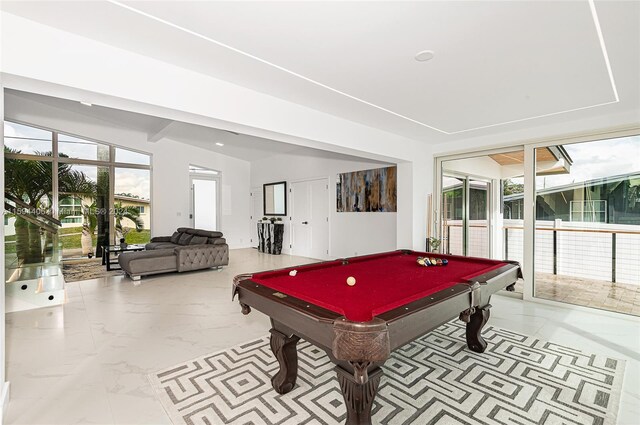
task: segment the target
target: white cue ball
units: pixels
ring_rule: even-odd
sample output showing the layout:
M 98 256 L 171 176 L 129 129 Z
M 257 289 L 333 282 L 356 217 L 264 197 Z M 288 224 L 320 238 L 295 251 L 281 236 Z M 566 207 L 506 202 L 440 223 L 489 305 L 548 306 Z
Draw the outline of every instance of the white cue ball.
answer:
M 292 276 L 296 276 L 297 272 L 297 270 L 293 270 L 289 272 L 289 275 Z
M 346 283 L 350 286 L 354 286 L 356 283 L 356 279 L 353 277 L 351 276 L 347 278 Z

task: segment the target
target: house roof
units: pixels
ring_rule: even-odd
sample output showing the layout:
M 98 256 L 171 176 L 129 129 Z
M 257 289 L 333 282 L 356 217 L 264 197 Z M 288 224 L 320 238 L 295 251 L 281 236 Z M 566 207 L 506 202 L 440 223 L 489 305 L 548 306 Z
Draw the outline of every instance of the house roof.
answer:
M 125 195 L 115 194 L 113 199 L 124 201 L 140 203 L 145 204 L 150 204 L 150 200 L 128 196 Z
M 633 180 L 633 185 L 640 185 L 640 172 L 634 172 L 613 176 L 596 178 L 580 182 L 577 182 L 548 188 L 537 190 L 537 195 L 542 195 L 561 192 L 574 189 L 605 184 L 618 183 L 629 180 Z M 524 195 L 523 193 L 518 193 L 505 196 L 504 199 L 506 201 L 522 199 Z

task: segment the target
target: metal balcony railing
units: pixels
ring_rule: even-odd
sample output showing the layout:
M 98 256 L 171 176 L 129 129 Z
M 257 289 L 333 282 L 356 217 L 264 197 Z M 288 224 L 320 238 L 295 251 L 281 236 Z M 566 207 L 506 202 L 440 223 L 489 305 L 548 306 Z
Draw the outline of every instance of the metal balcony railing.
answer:
M 640 285 L 640 231 L 631 226 L 593 223 L 591 228 L 589 223 L 563 222 L 547 222 L 547 226 L 541 225 L 536 227 L 536 272 L 550 273 L 563 276 L 585 278 Z M 512 225 L 506 224 L 502 229 L 502 241 L 503 258 L 522 262 L 524 226 L 520 225 Z M 488 235 L 489 229 L 486 223 L 469 223 L 470 231 L 468 237 L 470 256 L 488 256 Z M 441 249 L 446 253 L 462 254 L 462 222 L 457 222 L 444 223 Z
M 617 266 L 620 247 L 618 243 L 618 235 L 631 235 L 640 236 L 640 231 L 611 229 L 594 229 L 576 228 L 536 227 L 536 232 L 551 232 L 552 236 L 551 252 L 552 256 L 552 273 L 557 276 L 559 265 L 562 259 L 559 253 L 559 235 L 564 233 L 569 234 L 586 234 L 609 235 L 610 241 L 610 253 L 607 253 L 611 262 L 611 282 L 615 283 L 617 280 Z M 504 244 L 504 252 L 505 258 L 509 259 L 509 244 L 510 246 L 509 234 L 510 230 L 524 231 L 524 228 L 520 226 L 503 226 Z M 602 261 L 602 255 L 598 258 L 594 259 L 583 258 L 584 262 L 595 261 Z M 625 258 L 629 257 L 630 252 L 625 252 Z M 588 243 L 589 241 L 583 238 L 582 241 Z M 636 251 L 640 250 L 640 246 L 637 246 Z M 600 243 L 603 241 L 596 241 Z M 627 250 L 625 246 L 623 249 Z

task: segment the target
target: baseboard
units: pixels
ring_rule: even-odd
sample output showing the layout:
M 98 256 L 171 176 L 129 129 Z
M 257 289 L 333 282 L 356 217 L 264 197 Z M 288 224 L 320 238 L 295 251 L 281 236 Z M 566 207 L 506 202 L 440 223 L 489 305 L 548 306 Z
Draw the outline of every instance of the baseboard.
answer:
M 6 381 L 8 382 L 4 382 L 4 384 L 2 388 L 2 393 L 0 396 L 1 397 L 0 401 L 2 404 L 2 414 L 0 417 L 0 425 L 4 424 L 5 423 L 4 418 L 6 417 L 6 413 L 8 408 L 10 397 L 10 382 Z

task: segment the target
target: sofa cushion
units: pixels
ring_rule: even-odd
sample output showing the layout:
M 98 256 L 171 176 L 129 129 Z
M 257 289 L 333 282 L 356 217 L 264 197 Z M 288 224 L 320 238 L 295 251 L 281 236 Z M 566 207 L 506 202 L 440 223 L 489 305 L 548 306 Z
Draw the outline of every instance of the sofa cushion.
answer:
M 193 236 L 193 235 L 186 233 L 182 233 L 179 239 L 178 244 L 181 245 L 189 245 L 190 242 Z
M 170 239 L 170 243 L 171 242 L 175 244 L 178 244 L 181 233 L 177 231 L 175 232 L 174 232 Z
M 118 258 L 118 262 L 122 269 L 131 275 L 138 275 L 166 271 L 175 271 L 177 268 L 177 258 L 174 249 L 157 249 L 157 250 L 134 252 L 126 252 L 121 254 Z
M 179 245 L 169 242 L 151 242 L 145 245 L 145 250 L 153 250 L 162 249 L 173 248 Z
M 195 245 L 206 244 L 208 239 L 207 237 L 203 236 L 193 235 L 190 242 L 189 241 L 189 245 Z
M 156 236 L 151 238 L 150 242 L 169 242 L 171 241 L 171 237 L 167 236 Z
M 208 241 L 209 244 L 217 245 L 226 244 L 226 239 L 221 237 L 219 238 L 209 238 Z
M 199 229 L 190 229 L 189 233 L 200 236 L 204 236 L 208 238 L 218 238 L 223 236 L 223 233 L 218 231 L 211 231 Z

